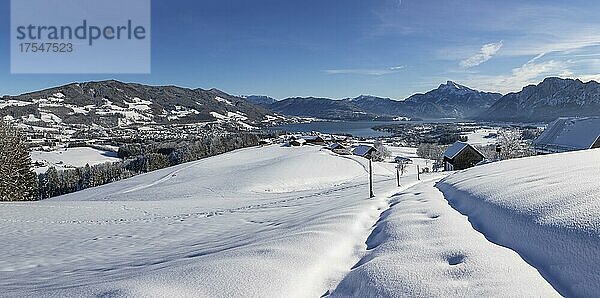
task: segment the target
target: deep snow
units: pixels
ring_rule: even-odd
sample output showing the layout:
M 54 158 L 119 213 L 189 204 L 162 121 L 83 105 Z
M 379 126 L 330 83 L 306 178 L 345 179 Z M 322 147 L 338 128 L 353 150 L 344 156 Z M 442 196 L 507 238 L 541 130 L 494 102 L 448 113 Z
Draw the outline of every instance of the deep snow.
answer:
M 552 288 L 513 251 L 490 243 L 470 227 L 466 218 L 450 207 L 432 185 L 445 174 L 422 174 L 423 181 L 416 181 L 416 165 L 427 165 L 424 160 L 415 157 L 415 148 L 391 148 L 393 152 L 413 159 L 400 188 L 396 188 L 394 164 L 374 162 L 376 198 L 369 199 L 366 160 L 352 156 L 339 156 L 318 147 L 289 148 L 273 145 L 262 148 L 249 148 L 137 176 L 126 180 L 39 202 L 0 204 L 0 296 L 111 297 L 318 297 L 324 294 L 370 296 L 378 295 L 453 296 L 519 296 L 554 295 Z
M 600 264 L 600 149 L 583 151 L 511 160 L 477 167 L 449 176 L 437 185 L 456 209 L 467 215 L 475 228 L 485 234 L 489 240 L 515 250 L 534 266 L 564 295 L 578 297 L 597 297 L 600 292 L 600 272 L 597 268 Z
M 422 183 L 405 191 L 399 192 L 393 196 L 388 209 L 384 211 L 367 241 L 369 251 L 354 267 L 333 293 L 331 297 L 526 297 L 550 297 L 559 296 L 553 288 L 531 267 L 514 252 L 506 248 L 495 245 L 486 240 L 484 236 L 472 229 L 467 219 L 450 207 L 444 197 L 434 186 L 434 181 Z
M 369 199 L 365 160 L 355 157 L 340 157 L 316 147 L 286 148 L 275 146 L 244 149 L 40 202 L 0 204 L 0 256 L 0 295 L 5 296 L 190 296 L 261 296 L 316 297 L 333 288 L 358 258 L 372 224 L 380 213 L 377 209 L 385 206 L 385 195 L 378 199 Z M 375 192 L 382 195 L 395 187 L 393 172 L 383 164 L 375 164 Z

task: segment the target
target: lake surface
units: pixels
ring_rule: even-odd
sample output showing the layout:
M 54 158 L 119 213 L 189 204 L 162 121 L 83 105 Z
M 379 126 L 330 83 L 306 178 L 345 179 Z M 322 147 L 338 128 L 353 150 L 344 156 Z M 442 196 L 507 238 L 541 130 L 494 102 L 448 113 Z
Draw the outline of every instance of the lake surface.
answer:
M 445 122 L 449 123 L 462 121 L 464 120 L 452 119 L 435 119 L 437 120 L 414 121 L 407 122 L 395 121 L 319 121 L 307 123 L 290 124 L 278 126 L 269 129 L 273 131 L 302 132 L 306 133 L 315 131 L 330 134 L 350 134 L 356 137 L 382 137 L 391 136 L 392 134 L 385 132 L 372 130 L 372 128 L 379 125 L 398 124 L 407 123 L 416 124 L 420 123 Z
M 340 122 L 316 122 L 293 124 L 272 127 L 271 130 L 279 130 L 291 132 L 308 132 L 317 131 L 322 133 L 335 134 L 350 134 L 356 137 L 378 137 L 389 136 L 392 134 L 373 130 L 372 128 L 379 125 L 392 124 L 398 123 L 400 122 L 370 121 L 362 121 L 348 122 L 342 121 Z

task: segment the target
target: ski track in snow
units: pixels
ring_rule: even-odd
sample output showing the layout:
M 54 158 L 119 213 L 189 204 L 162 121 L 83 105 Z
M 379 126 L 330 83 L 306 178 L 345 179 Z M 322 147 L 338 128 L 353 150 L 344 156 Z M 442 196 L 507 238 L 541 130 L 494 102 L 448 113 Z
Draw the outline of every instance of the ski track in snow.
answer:
M 191 164 L 190 165 L 171 172 L 166 175 L 162 178 L 154 182 L 129 189 L 123 191 L 122 193 L 125 194 L 145 189 L 168 181 L 174 177 L 179 173 L 183 171 L 187 170 L 195 166 L 198 163 L 202 161 L 194 161 L 196 162 L 191 162 Z
M 248 205 L 236 208 L 228 209 L 222 209 L 205 212 L 179 214 L 168 216 L 161 216 L 154 214 L 156 216 L 150 217 L 132 218 L 130 219 L 122 218 L 110 220 L 71 221 L 53 221 L 31 220 L 7 219 L 0 219 L 0 221 L 15 223 L 28 223 L 51 224 L 125 224 L 133 222 L 167 220 L 184 220 L 191 217 L 206 218 L 210 218 L 214 216 L 219 216 L 227 214 L 231 214 L 242 211 L 260 209 L 280 207 L 281 204 L 287 203 L 295 201 L 327 195 L 344 190 L 348 190 L 368 186 L 368 183 L 360 183 L 336 188 L 319 193 L 279 200 L 261 204 Z M 124 204 L 121 209 L 142 213 L 146 215 L 151 214 L 150 212 L 125 206 Z M 395 181 L 395 178 L 388 178 L 379 181 L 375 181 L 374 184 L 378 184 L 385 182 Z M 148 185 L 135 190 L 141 190 L 167 180 L 163 180 L 152 185 Z M 134 190 L 130 190 L 122 193 L 128 193 Z

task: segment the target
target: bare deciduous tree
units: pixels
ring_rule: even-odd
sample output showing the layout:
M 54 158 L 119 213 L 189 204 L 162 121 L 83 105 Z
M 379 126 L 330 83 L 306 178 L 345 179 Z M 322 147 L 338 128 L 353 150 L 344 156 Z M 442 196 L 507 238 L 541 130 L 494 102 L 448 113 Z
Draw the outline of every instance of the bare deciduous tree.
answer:
M 432 160 L 437 164 L 441 164 L 443 160 L 443 155 L 448 146 L 439 145 L 430 143 L 421 143 L 417 149 L 417 154 L 418 156 L 427 160 L 426 162 L 428 165 L 427 161 Z
M 500 159 L 509 159 L 525 157 L 534 155 L 531 149 L 528 141 L 523 140 L 521 132 L 515 129 L 501 129 L 498 134 L 498 143 L 500 146 L 501 151 L 500 154 Z
M 391 156 L 391 152 L 385 147 L 381 141 L 376 141 L 374 144 L 374 148 L 377 150 L 371 156 L 373 161 L 383 161 Z

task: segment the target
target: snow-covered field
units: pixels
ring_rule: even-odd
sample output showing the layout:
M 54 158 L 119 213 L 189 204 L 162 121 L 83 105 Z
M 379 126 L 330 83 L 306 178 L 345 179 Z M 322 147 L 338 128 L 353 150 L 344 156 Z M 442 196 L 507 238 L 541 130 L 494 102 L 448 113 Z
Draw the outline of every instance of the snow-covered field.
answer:
M 82 147 L 80 148 L 70 148 L 60 149 L 48 152 L 44 151 L 32 151 L 31 154 L 32 161 L 42 163 L 45 165 L 34 169 L 39 173 L 45 172 L 49 166 L 53 166 L 59 170 L 69 168 L 82 167 L 89 163 L 90 166 L 108 162 L 115 162 L 121 160 L 115 152 L 105 151 L 87 147 Z
M 398 147 L 391 146 L 387 147 L 390 151 L 393 157 L 399 156 L 412 159 L 413 161 L 419 159 L 417 153 L 417 148 L 407 147 Z
M 318 147 L 283 147 L 273 145 L 261 148 L 249 148 L 157 171 L 99 187 L 39 202 L 21 203 L 0 203 L 0 296 L 109 297 L 319 297 L 323 295 L 367 297 L 496 296 L 543 297 L 559 295 L 540 273 L 503 242 L 508 248 L 491 243 L 487 238 L 513 231 L 511 212 L 523 211 L 515 207 L 530 205 L 514 203 L 515 209 L 499 209 L 498 214 L 484 214 L 496 227 L 483 227 L 484 236 L 473 228 L 469 222 L 485 222 L 474 212 L 468 218 L 451 207 L 434 185 L 448 173 L 424 174 L 417 182 L 416 165 L 425 165 L 425 161 L 416 157 L 414 148 L 390 148 L 393 153 L 414 159 L 397 188 L 393 163 L 374 163 L 376 198 L 369 198 L 366 159 L 350 156 L 339 156 Z M 486 199 L 466 192 L 471 180 L 484 179 L 487 170 L 493 178 L 503 166 L 511 173 L 512 162 L 484 166 L 447 177 L 439 184 L 445 192 L 460 186 L 462 190 L 450 193 L 452 202 Z M 545 236 L 548 243 L 587 238 L 588 244 L 597 244 L 598 235 L 587 230 L 591 238 L 561 233 L 528 235 L 533 245 Z M 593 265 L 582 265 L 569 283 L 581 288 L 598 281 L 581 275 Z M 594 223 L 599 219 L 593 210 L 594 219 L 572 213 L 561 214 L 576 223 Z M 571 262 L 580 257 L 598 265 L 597 256 L 579 254 L 562 258 Z M 493 194 L 502 194 L 492 178 L 483 182 L 492 185 Z M 523 233 L 540 222 L 523 225 Z M 555 204 L 538 210 L 556 211 Z M 546 249 L 551 258 L 558 258 L 554 250 Z M 594 197 L 599 197 L 586 186 L 585 191 Z M 579 163 L 568 158 L 579 171 Z M 585 243 L 575 242 L 583 250 Z
M 451 176 L 443 180 L 438 185 L 452 205 L 458 210 L 467 215 L 475 228 L 480 231 L 490 240 L 501 245 L 515 250 L 534 266 L 564 295 L 574 297 L 597 297 L 600 292 L 600 272 L 597 268 L 600 264 L 600 149 L 512 160 L 477 167 Z
M 40 202 L 0 204 L 0 241 L 5 244 L 0 247 L 0 295 L 11 296 L 208 296 L 272 296 L 319 296 L 333 287 L 359 258 L 356 252 L 363 246 L 370 229 L 385 202 L 385 192 L 395 188 L 393 173 L 383 165 L 375 165 L 376 193 L 381 194 L 381 199 L 369 199 L 364 159 L 352 157 L 339 157 L 315 147 L 285 148 L 276 146 L 246 149 L 154 172 L 111 184 Z
M 473 132 L 471 132 L 464 135 L 468 138 L 467 142 L 472 145 L 478 145 L 483 146 L 496 144 L 497 140 L 497 137 L 490 137 L 490 135 L 493 135 L 498 134 L 498 129 L 478 129 Z

